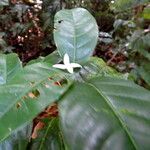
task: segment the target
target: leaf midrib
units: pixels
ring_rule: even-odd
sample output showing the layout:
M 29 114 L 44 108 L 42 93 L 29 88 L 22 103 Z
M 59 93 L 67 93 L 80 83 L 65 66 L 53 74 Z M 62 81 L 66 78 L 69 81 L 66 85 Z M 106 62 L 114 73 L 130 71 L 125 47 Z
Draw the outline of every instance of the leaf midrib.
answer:
M 85 83 L 92 87 L 104 98 L 106 103 L 108 106 L 112 111 L 115 116 L 124 130 L 126 134 L 129 138 L 129 139 L 133 145 L 134 149 L 137 150 L 138 150 L 136 143 L 135 144 L 134 140 L 131 135 L 128 129 L 122 120 L 119 114 L 115 112 L 115 108 L 114 110 L 112 103 L 111 105 L 111 101 L 110 103 L 107 97 L 108 96 L 105 96 L 101 90 L 97 88 L 94 84 L 90 83 Z
M 76 57 L 75 59 L 77 47 L 76 33 L 75 21 L 73 11 L 71 11 L 73 20 L 74 33 L 73 40 L 74 49 L 73 62 L 75 62 L 75 61 Z
M 17 71 L 17 67 L 18 68 L 22 69 L 19 63 L 21 62 L 17 61 L 17 64 L 16 62 L 15 67 L 12 67 L 14 68 L 8 71 L 7 69 L 7 77 L 6 81 L 8 81 L 9 80 L 8 77 L 11 76 L 11 75 L 16 69 Z M 8 82 L 6 82 L 6 83 L 7 83 Z

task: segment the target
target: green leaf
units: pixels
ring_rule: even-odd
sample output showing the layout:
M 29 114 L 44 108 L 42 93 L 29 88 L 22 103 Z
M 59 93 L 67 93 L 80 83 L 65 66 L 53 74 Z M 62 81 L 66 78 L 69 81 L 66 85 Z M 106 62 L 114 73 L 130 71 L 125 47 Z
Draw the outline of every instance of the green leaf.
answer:
M 122 74 L 118 72 L 113 68 L 112 68 L 106 64 L 106 63 L 103 59 L 96 57 L 91 57 L 89 61 L 88 62 L 84 64 L 80 70 L 80 72 L 77 68 L 75 71 L 77 70 L 77 72 L 73 77 L 72 75 L 73 79 L 74 80 L 82 82 L 85 80 L 87 80 L 91 78 L 99 76 L 99 77 L 102 76 L 118 78 L 123 79 L 128 79 L 128 74 Z
M 137 70 L 143 80 L 150 86 L 150 62 L 146 61 L 145 63 L 144 60 L 140 67 L 137 68 Z
M 49 55 L 45 57 L 44 62 L 52 64 L 60 63 L 58 62 L 62 61 L 62 59 L 59 55 L 58 51 L 55 51 Z
M 83 66 L 80 72 L 80 74 L 83 78 L 87 79 L 92 78 L 96 76 L 104 76 L 113 77 L 125 79 L 126 77 L 122 74 L 118 72 L 114 69 L 110 67 L 105 63 L 103 59 L 96 57 L 91 57 L 89 61 Z
M 0 45 L 3 49 L 4 48 L 8 45 L 7 44 L 5 40 L 0 38 Z
M 144 19 L 148 19 L 149 21 L 150 17 L 150 6 L 146 6 L 148 7 L 145 7 L 143 12 L 142 15 Z
M 131 48 L 137 51 L 142 55 L 149 60 L 150 60 L 150 55 L 149 51 L 150 45 L 149 40 L 150 42 L 150 35 L 148 32 L 145 36 L 141 30 L 136 30 L 138 31 L 135 31 L 131 37 L 130 42 L 131 42 L 130 44 Z
M 137 6 L 140 5 L 144 4 L 149 2 L 149 0 L 115 0 L 115 3 L 113 4 L 111 4 L 115 9 L 117 12 L 119 10 L 120 11 L 129 9 Z
M 31 65 L 36 63 L 43 62 L 44 61 L 44 57 L 40 56 L 39 58 L 35 59 L 32 60 L 27 63 L 26 65 Z
M 1 0 L 0 2 L 0 6 L 5 6 L 9 5 L 9 0 Z
M 40 62 L 44 62 L 50 64 L 55 64 L 60 62 L 61 60 L 62 62 L 62 59 L 59 55 L 58 51 L 55 51 L 45 57 L 40 57 L 34 60 L 32 60 L 26 65 L 29 65 Z
M 45 121 L 44 129 L 42 129 L 42 130 L 38 132 L 38 137 L 34 140 L 32 141 L 31 150 L 65 150 L 65 146 L 62 136 L 62 134 L 59 128 L 59 122 L 58 118 L 51 118 L 53 119 L 49 119 Z
M 14 133 L 10 136 L 4 141 L 1 143 L 0 144 L 0 150 L 26 150 L 31 136 L 32 129 L 32 125 L 31 123 L 22 128 L 18 130 L 18 131 Z
M 71 62 L 83 62 L 87 60 L 91 56 L 94 49 L 96 45 L 98 37 L 98 27 L 96 22 L 93 16 L 86 10 L 82 8 L 74 8 L 76 9 L 66 10 L 62 10 L 58 12 L 57 13 L 55 16 L 55 22 L 54 39 L 56 43 L 57 48 L 61 56 L 63 57 L 66 52 L 69 56 L 71 60 Z
M 0 54 L 0 85 L 5 84 L 12 78 L 16 75 L 16 72 L 20 70 L 22 67 L 22 65 L 19 59 L 16 54 L 12 54 L 6 55 Z
M 62 130 L 66 140 L 70 149 L 75 150 L 101 150 L 99 149 L 108 150 L 149 150 L 150 148 L 150 109 L 150 92 L 144 89 L 133 83 L 126 80 L 105 77 L 97 78 L 99 77 L 91 79 L 88 83 L 75 83 L 69 91 L 65 94 L 60 103 L 59 110 L 60 110 Z
M 65 79 L 64 81 L 63 74 L 55 69 L 46 64 L 42 63 L 39 63 L 27 66 L 23 69 L 24 70 L 18 72 L 16 76 L 9 81 L 7 85 L 0 86 L 0 142 L 13 132 L 19 128 L 20 128 L 30 121 L 47 106 L 60 98 L 63 94 L 69 87 L 71 83 Z M 58 86 L 57 81 L 61 82 L 63 86 Z

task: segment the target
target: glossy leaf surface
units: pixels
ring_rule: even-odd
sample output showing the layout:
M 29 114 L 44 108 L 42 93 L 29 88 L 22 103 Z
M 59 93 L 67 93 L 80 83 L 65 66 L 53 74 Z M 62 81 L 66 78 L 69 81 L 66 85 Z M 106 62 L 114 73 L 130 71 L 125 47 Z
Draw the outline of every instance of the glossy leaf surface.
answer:
M 63 93 L 67 90 L 70 84 L 66 79 L 64 83 L 64 84 L 59 85 L 58 82 L 63 82 L 62 77 L 63 79 L 63 75 L 58 72 L 54 69 L 43 63 L 39 63 L 27 66 L 21 71 L 11 80 L 6 85 L 0 86 L 0 138 L 0 142 L 13 132 L 19 128 L 21 128 L 25 124 L 35 118 L 36 115 L 41 112 L 44 108 L 60 98 Z
M 22 65 L 19 59 L 16 54 L 10 54 L 8 55 L 0 54 L 0 85 L 8 83 L 6 82 L 8 81 L 15 76 L 16 72 L 20 70 L 22 67 Z
M 45 57 L 40 57 L 36 59 L 30 61 L 27 65 L 29 65 L 40 62 L 44 62 L 50 64 L 54 64 L 58 63 L 62 61 L 62 59 L 59 54 L 57 50 L 53 52 Z
M 32 124 L 31 123 L 29 124 L 15 132 L 5 140 L 4 141 L 0 143 L 0 150 L 26 150 L 28 146 L 29 140 L 30 142 L 32 128 Z
M 97 150 L 101 149 L 106 150 L 142 150 L 149 150 L 150 148 L 150 109 L 150 92 L 142 88 L 131 82 L 125 80 L 106 77 L 99 77 L 91 79 L 88 83 L 75 83 L 67 94 L 64 96 L 60 106 L 61 121 L 62 129 L 68 144 L 72 150 Z
M 92 78 L 96 76 L 105 76 L 119 78 L 125 79 L 125 75 L 122 74 L 118 72 L 114 69 L 110 67 L 105 63 L 103 59 L 96 57 L 91 57 L 89 61 L 83 66 L 79 73 L 82 78 L 87 79 Z

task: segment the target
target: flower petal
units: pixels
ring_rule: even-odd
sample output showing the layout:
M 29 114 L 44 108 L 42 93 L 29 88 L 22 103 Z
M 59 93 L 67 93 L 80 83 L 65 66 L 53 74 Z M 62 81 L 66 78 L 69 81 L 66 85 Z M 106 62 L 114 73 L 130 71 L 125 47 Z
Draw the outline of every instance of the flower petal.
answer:
M 64 60 L 63 61 L 65 65 L 66 65 L 70 64 L 69 55 L 66 53 L 64 56 Z
M 67 68 L 68 72 L 72 74 L 73 72 L 73 67 L 69 66 L 67 66 Z
M 71 63 L 71 65 L 70 63 L 71 67 L 76 68 L 82 68 L 82 66 L 80 64 L 76 63 Z
M 67 68 L 65 65 L 61 64 L 56 64 L 52 66 L 55 68 L 63 69 L 63 70 Z

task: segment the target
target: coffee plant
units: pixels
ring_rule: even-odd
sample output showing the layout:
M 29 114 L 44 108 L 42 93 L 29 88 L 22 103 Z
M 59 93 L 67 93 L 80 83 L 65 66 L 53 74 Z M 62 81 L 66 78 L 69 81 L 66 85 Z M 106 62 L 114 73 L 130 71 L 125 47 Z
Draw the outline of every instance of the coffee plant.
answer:
M 54 28 L 53 33 L 56 46 L 56 51 L 45 57 L 41 57 L 31 61 L 23 65 L 16 53 L 0 54 L 0 150 L 25 150 L 29 149 L 34 150 L 82 150 L 97 150 L 101 149 L 114 150 L 150 150 L 150 92 L 142 87 L 136 84 L 126 76 L 109 67 L 103 60 L 97 57 L 91 57 L 98 40 L 98 26 L 93 16 L 85 8 L 76 8 L 72 9 L 64 9 L 57 12 L 54 18 Z

